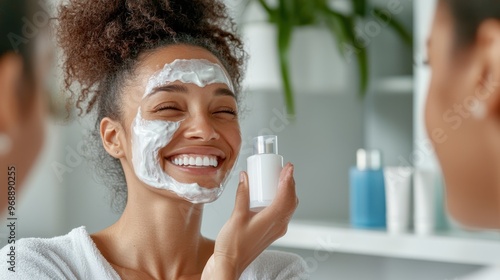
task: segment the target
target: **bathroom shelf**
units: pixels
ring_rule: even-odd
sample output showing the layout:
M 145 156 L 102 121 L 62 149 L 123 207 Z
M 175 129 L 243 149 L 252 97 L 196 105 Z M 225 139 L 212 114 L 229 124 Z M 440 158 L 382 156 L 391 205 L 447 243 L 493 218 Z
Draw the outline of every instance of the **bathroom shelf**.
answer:
M 380 230 L 368 230 L 354 229 L 347 225 L 316 221 L 307 221 L 293 220 L 290 224 L 286 235 L 272 245 L 280 247 L 359 254 L 387 257 L 466 264 L 491 265 L 500 263 L 500 233 L 470 233 L 456 230 L 452 231 L 439 232 L 428 236 L 420 236 L 410 233 L 396 235 Z
M 376 94 L 390 95 L 395 94 L 399 95 L 412 94 L 414 89 L 414 85 L 413 76 L 394 76 L 377 79 L 373 82 L 373 89 Z

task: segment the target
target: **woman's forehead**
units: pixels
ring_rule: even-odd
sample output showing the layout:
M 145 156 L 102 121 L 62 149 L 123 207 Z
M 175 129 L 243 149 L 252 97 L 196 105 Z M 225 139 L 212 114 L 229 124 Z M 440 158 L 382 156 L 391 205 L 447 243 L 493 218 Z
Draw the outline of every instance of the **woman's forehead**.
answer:
M 208 61 L 220 65 L 223 69 L 223 66 L 217 57 L 206 49 L 200 47 L 188 45 L 172 45 L 157 49 L 152 51 L 140 58 L 141 60 L 139 72 L 145 76 L 151 76 L 163 69 L 166 64 L 170 64 L 176 60 L 182 59 L 186 60 L 193 59 L 203 59 Z
M 139 58 L 139 62 L 135 70 L 130 84 L 128 84 L 128 92 L 132 93 L 127 99 L 133 103 L 141 103 L 147 92 L 151 79 L 158 75 L 165 67 L 167 65 L 172 63 L 177 60 L 203 60 L 219 67 L 227 74 L 226 70 L 214 54 L 203 48 L 189 45 L 171 45 L 157 49 L 140 57 Z M 228 76 L 228 88 L 231 88 L 230 84 L 232 84 L 231 80 Z M 131 97 L 134 100 L 130 100 Z

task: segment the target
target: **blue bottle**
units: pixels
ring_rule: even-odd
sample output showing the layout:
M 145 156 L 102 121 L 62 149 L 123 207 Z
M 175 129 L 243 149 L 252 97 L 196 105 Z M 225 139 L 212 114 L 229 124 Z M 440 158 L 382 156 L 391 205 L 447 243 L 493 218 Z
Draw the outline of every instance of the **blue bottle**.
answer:
M 357 166 L 350 168 L 350 219 L 352 227 L 361 228 L 386 228 L 386 214 L 385 191 L 383 172 L 382 167 L 381 152 L 378 150 L 369 150 L 359 149 L 357 152 Z

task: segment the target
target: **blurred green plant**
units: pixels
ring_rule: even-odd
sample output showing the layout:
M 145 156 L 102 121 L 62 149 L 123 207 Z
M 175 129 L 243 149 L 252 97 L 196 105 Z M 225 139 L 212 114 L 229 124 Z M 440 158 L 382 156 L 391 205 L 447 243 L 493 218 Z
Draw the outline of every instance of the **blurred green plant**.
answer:
M 272 5 L 266 0 L 247 0 L 247 8 L 250 2 L 256 2 L 267 12 L 268 22 L 276 26 L 277 30 L 277 43 L 280 69 L 284 91 L 284 96 L 287 112 L 291 117 L 295 117 L 295 106 L 293 90 L 290 79 L 289 68 L 289 51 L 294 29 L 303 26 L 327 26 L 336 42 L 337 48 L 344 58 L 354 53 L 356 57 L 359 71 L 359 93 L 363 98 L 368 87 L 369 71 L 367 49 L 358 41 L 356 25 L 370 17 L 374 17 L 397 33 L 402 40 L 412 47 L 412 36 L 400 22 L 387 10 L 370 5 L 367 0 L 336 0 L 351 2 L 352 8 L 350 13 L 345 13 L 330 6 L 330 0 L 275 0 Z

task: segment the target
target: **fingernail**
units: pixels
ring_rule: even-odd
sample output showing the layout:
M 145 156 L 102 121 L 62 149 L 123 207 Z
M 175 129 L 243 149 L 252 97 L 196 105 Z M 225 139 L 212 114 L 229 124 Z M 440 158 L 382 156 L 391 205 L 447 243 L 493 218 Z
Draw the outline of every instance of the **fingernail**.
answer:
M 241 184 L 244 180 L 244 173 L 242 170 L 239 175 L 239 181 Z

